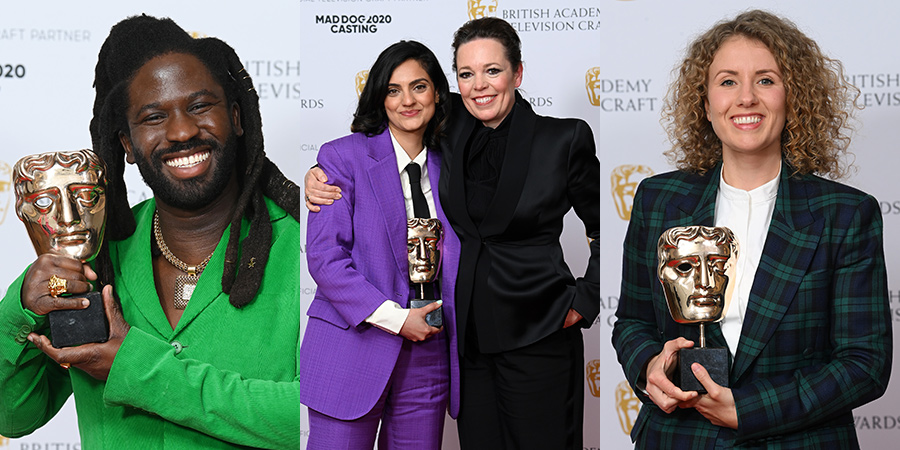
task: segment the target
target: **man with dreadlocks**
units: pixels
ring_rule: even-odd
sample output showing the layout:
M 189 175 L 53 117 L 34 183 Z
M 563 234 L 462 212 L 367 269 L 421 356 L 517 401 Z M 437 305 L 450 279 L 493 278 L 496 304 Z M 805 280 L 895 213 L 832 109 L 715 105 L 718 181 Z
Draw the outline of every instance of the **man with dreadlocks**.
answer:
M 299 191 L 264 155 L 258 97 L 233 48 L 215 38 L 194 39 L 171 20 L 137 15 L 114 26 L 100 51 L 95 80 L 96 96 L 90 129 L 95 150 L 109 168 L 107 241 L 92 268 L 70 257 L 44 254 L 12 285 L 0 305 L 0 323 L 8 332 L 0 336 L 0 434 L 16 437 L 30 433 L 51 419 L 74 391 L 83 448 L 216 448 L 236 446 L 296 449 L 300 444 L 300 407 L 296 357 L 300 344 L 299 259 Z M 70 348 L 54 349 L 46 336 L 47 311 L 84 308 L 77 294 L 89 291 L 92 282 L 101 286 L 110 326 L 109 341 Z M 125 161 L 136 164 L 155 197 L 130 209 L 123 176 Z M 69 297 L 49 295 L 50 277 L 64 278 Z

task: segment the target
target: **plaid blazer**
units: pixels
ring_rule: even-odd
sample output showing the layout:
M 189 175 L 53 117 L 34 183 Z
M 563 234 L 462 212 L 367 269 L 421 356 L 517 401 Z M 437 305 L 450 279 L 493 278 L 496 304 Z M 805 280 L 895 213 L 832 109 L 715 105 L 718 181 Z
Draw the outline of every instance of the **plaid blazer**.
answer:
M 639 448 L 701 449 L 706 448 L 858 448 L 851 410 L 884 394 L 890 375 L 892 344 L 890 316 L 882 238 L 882 217 L 876 199 L 856 189 L 811 175 L 789 175 L 792 169 L 784 164 L 771 224 L 751 291 L 737 352 L 732 361 L 730 380 L 738 416 L 738 430 L 715 426 L 693 409 L 678 409 L 667 415 L 641 393 L 643 404 L 631 436 Z M 645 179 L 637 190 L 624 247 L 622 285 L 612 340 L 627 379 L 638 393 L 637 383 L 648 360 L 661 351 L 666 341 L 682 336 L 697 340 L 698 327 L 678 324 L 671 318 L 657 274 L 656 242 L 663 231 L 674 226 L 713 225 L 721 164 L 703 176 L 684 172 L 672 172 Z M 718 324 L 707 326 L 707 347 L 727 347 Z

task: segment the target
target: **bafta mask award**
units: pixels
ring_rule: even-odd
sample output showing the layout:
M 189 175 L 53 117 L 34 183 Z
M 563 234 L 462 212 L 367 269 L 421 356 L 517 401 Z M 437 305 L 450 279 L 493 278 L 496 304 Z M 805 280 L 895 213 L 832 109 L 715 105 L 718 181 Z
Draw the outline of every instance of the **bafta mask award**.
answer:
M 417 293 L 416 298 L 410 301 L 410 308 L 420 308 L 438 300 L 435 294 L 440 292 L 435 285 L 440 269 L 441 253 L 442 226 L 440 220 L 433 218 L 413 218 L 408 220 L 408 248 L 409 276 L 412 285 L 416 287 Z M 426 322 L 431 326 L 439 328 L 442 326 L 442 310 L 439 308 L 426 315 Z
M 699 324 L 699 347 L 679 350 L 679 370 L 681 378 L 680 388 L 684 391 L 706 392 L 691 370 L 691 363 L 698 362 L 708 371 L 713 381 L 722 386 L 729 386 L 729 350 L 725 348 L 706 348 L 705 324 L 722 321 L 730 304 L 734 288 L 734 279 L 739 248 L 738 242 L 730 229 L 722 227 L 688 226 L 670 228 L 661 235 L 658 242 L 658 276 L 662 284 L 670 314 L 678 324 Z
M 15 186 L 17 214 L 24 224 L 38 255 L 48 252 L 71 257 L 86 262 L 93 260 L 101 248 L 106 221 L 105 191 L 106 187 L 106 168 L 104 162 L 90 150 L 52 152 L 27 156 L 16 162 L 13 171 L 13 181 Z M 108 338 L 108 324 L 101 295 L 97 290 L 77 295 L 89 299 L 90 307 L 80 310 L 57 310 L 49 313 L 51 344 L 56 348 L 75 346 L 90 342 L 105 342 Z M 52 296 L 66 296 L 66 280 L 53 275 L 48 284 Z

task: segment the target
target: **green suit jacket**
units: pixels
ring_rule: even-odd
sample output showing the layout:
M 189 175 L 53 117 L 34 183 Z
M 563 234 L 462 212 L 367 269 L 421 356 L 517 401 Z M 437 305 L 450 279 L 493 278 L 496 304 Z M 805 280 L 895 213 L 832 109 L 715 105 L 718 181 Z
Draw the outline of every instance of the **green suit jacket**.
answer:
M 631 435 L 641 448 L 858 448 L 851 410 L 884 394 L 890 374 L 892 350 L 891 326 L 882 238 L 882 215 L 875 199 L 853 188 L 813 176 L 790 175 L 792 169 L 784 165 L 774 211 L 752 288 L 737 350 L 729 377 L 738 417 L 738 430 L 715 426 L 693 409 L 678 409 L 667 415 L 641 393 L 643 405 Z M 698 327 L 677 324 L 670 316 L 657 274 L 656 242 L 663 231 L 673 226 L 714 225 L 715 203 L 721 165 L 704 176 L 676 171 L 645 179 L 637 190 L 624 249 L 623 276 L 613 342 L 627 378 L 634 389 L 648 360 L 662 350 L 664 342 L 681 336 L 697 341 Z M 718 324 L 707 326 L 708 347 L 727 347 Z
M 19 295 L 24 275 L 14 282 L 0 306 L 0 429 L 2 435 L 15 437 L 29 434 L 52 418 L 74 390 L 83 449 L 110 448 L 165 449 L 254 447 L 275 448 L 299 448 L 301 432 L 297 357 L 300 341 L 299 261 L 300 225 L 267 198 L 273 231 L 270 259 L 256 300 L 240 310 L 232 306 L 221 288 L 223 262 L 228 232 L 224 233 L 178 325 L 173 331 L 160 306 L 154 283 L 150 249 L 152 221 L 155 203 L 152 199 L 134 207 L 137 229 L 127 240 L 108 242 L 116 274 L 115 289 L 121 300 L 124 318 L 132 326 L 115 358 L 107 382 L 101 382 L 74 368 L 66 372 L 23 338 L 30 330 L 47 333 L 45 318 L 23 310 Z M 242 238 L 246 236 L 248 221 L 242 225 Z

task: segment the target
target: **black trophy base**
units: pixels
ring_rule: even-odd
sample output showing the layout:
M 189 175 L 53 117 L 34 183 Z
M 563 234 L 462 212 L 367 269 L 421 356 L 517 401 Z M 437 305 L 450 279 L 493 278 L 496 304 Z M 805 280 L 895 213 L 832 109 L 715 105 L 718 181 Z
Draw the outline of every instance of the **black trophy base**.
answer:
M 442 327 L 443 323 L 442 318 L 442 308 L 439 308 L 431 312 L 426 315 L 426 321 L 429 325 L 433 327 L 438 328 Z M 410 300 L 409 304 L 410 308 L 420 308 L 435 302 L 436 300 Z
M 691 369 L 691 365 L 696 362 L 703 366 L 707 371 L 714 382 L 721 386 L 725 387 L 729 387 L 729 361 L 728 363 L 729 351 L 727 348 L 689 348 L 679 350 L 680 386 L 681 390 L 686 392 L 691 391 L 696 391 L 701 394 L 705 394 L 707 392 L 700 382 L 694 375 Z
M 101 292 L 92 291 L 74 298 L 87 298 L 91 303 L 86 309 L 76 310 L 57 310 L 49 312 L 51 343 L 54 348 L 72 347 L 88 343 L 105 342 L 109 339 L 109 327 L 102 299 Z

